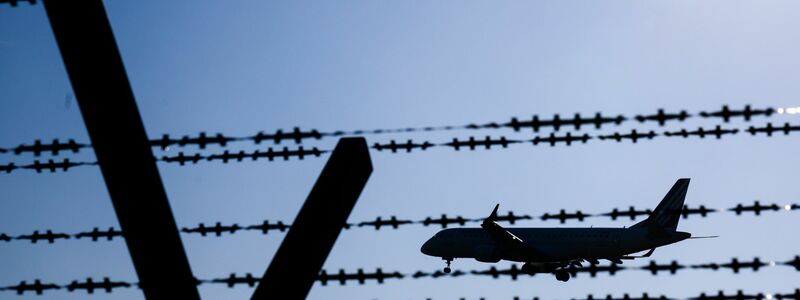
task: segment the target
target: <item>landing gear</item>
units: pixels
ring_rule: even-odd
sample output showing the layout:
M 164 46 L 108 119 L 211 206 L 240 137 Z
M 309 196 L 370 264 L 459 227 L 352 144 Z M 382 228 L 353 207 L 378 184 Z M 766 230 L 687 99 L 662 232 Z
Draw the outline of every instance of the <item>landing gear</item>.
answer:
M 570 274 L 564 269 L 560 269 L 554 272 L 555 275 L 557 280 L 559 281 L 566 282 L 570 279 Z
M 451 263 L 453 259 L 454 258 L 443 258 L 446 262 L 446 266 L 443 270 L 443 272 L 447 274 L 451 273 Z

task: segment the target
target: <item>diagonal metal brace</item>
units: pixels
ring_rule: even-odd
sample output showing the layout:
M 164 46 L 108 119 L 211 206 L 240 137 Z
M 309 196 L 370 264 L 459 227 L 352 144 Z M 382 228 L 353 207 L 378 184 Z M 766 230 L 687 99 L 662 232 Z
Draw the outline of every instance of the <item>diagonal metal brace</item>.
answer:
M 348 218 L 373 169 L 371 163 L 367 144 L 365 138 L 341 138 L 286 236 L 251 298 L 255 300 L 270 299 L 305 299 L 317 277 L 319 272 Z

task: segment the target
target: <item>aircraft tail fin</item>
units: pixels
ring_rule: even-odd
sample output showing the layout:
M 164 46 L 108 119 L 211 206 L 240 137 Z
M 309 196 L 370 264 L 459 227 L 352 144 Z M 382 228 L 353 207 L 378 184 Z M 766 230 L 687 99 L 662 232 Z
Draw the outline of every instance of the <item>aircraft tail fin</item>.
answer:
M 683 207 L 690 180 L 689 178 L 681 178 L 676 182 L 656 208 L 654 209 L 649 217 L 643 221 L 638 223 L 630 228 L 641 227 L 656 228 L 668 231 L 676 231 L 677 227 Z
M 493 222 L 497 220 L 497 213 L 499 206 L 499 202 L 495 207 L 491 213 L 489 217 L 484 220 L 485 224 L 487 222 Z

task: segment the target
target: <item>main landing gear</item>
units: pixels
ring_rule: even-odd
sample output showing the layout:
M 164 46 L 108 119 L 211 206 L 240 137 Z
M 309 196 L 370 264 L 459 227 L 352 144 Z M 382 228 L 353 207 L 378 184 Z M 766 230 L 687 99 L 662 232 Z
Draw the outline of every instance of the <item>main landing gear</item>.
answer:
M 444 258 L 442 259 L 446 261 L 446 266 L 443 270 L 443 272 L 447 274 L 451 273 L 451 263 L 453 259 L 454 258 Z
M 564 269 L 559 269 L 554 272 L 555 275 L 557 280 L 559 281 L 566 282 L 570 279 L 570 275 L 568 271 Z

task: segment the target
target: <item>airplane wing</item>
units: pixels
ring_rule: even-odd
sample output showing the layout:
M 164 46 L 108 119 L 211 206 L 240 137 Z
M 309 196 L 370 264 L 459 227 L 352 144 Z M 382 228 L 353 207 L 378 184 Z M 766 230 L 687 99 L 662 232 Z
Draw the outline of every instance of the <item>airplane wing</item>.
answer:
M 519 253 L 524 253 L 528 255 L 535 255 L 538 251 L 518 237 L 504 228 L 496 222 L 497 218 L 497 211 L 499 207 L 498 203 L 488 218 L 484 219 L 481 226 L 498 245 L 509 251 Z

